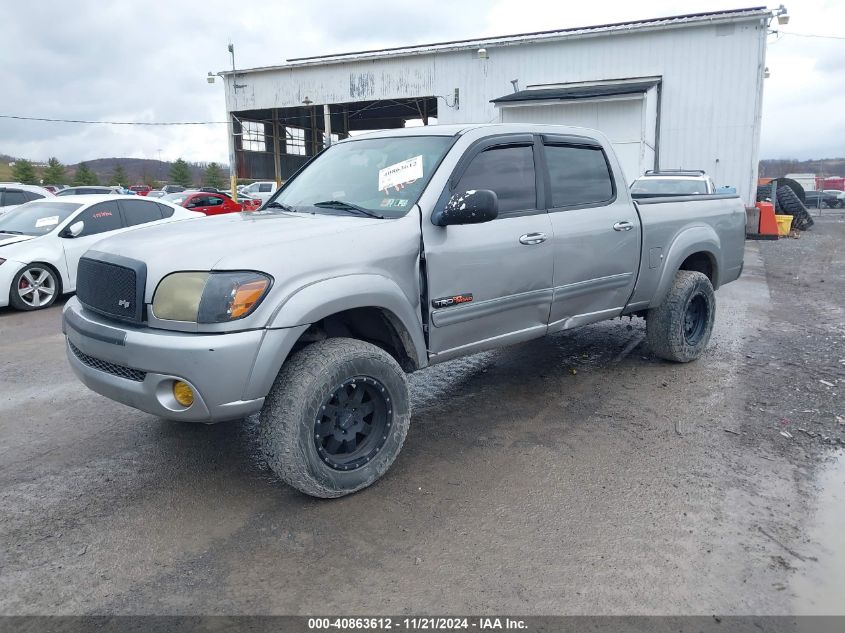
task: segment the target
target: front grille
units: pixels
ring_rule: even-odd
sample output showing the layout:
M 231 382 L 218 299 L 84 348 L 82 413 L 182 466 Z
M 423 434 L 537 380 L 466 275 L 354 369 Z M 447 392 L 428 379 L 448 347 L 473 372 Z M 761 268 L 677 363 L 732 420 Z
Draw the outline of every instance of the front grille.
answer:
M 68 341 L 71 350 L 80 362 L 94 369 L 116 376 L 126 379 L 142 383 L 146 376 L 146 372 L 119 365 L 90 356 L 78 349 L 72 342 Z
M 101 253 L 95 258 L 87 256 L 80 259 L 77 272 L 77 295 L 81 303 L 87 307 L 106 316 L 139 324 L 143 319 L 143 296 L 146 277 L 146 268 L 144 264 L 127 258 Z

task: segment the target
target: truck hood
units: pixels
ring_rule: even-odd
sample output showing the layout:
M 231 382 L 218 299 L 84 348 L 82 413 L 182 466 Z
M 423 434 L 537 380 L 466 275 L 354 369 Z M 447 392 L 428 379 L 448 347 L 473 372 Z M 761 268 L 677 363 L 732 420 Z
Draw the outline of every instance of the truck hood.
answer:
M 252 212 L 220 215 L 138 229 L 100 241 L 93 250 L 117 254 L 144 262 L 147 266 L 148 290 L 155 287 L 160 279 L 171 272 L 189 270 L 229 270 L 245 268 L 273 273 L 273 269 L 283 258 L 286 251 L 295 250 L 300 251 L 306 245 L 319 241 L 331 244 L 339 239 L 334 237 L 367 230 L 392 221 L 364 217 L 275 212 Z M 284 248 L 296 242 L 296 248 Z

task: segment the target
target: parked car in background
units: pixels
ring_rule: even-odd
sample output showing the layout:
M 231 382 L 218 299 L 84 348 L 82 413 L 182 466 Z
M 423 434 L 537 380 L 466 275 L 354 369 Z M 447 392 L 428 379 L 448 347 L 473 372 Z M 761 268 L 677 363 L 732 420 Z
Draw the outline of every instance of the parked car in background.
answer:
M 163 186 L 161 190 L 167 194 L 181 192 L 187 189 L 181 185 L 170 184 Z
M 807 208 L 836 208 L 841 206 L 841 202 L 836 195 L 822 191 L 805 191 L 805 201 L 804 203 Z
M 714 194 L 716 189 L 712 179 L 702 170 L 649 170 L 642 176 L 636 179 L 631 185 L 630 189 L 632 197 L 636 199 L 641 198 L 674 196 L 683 195 L 693 195 Z
M 243 211 L 253 211 L 257 210 L 261 207 L 262 203 L 260 199 L 243 196 L 239 196 L 237 201 L 241 206 Z
M 235 202 L 230 198 L 220 193 L 214 193 L 199 191 L 185 191 L 164 196 L 162 200 L 178 205 L 190 210 L 197 211 L 206 215 L 216 215 L 239 212 L 243 210 L 241 204 Z
M 128 189 L 139 195 L 145 196 L 149 194 L 152 189 L 149 185 L 133 185 Z
M 48 197 L 53 197 L 54 194 L 48 189 L 33 185 L 27 185 L 20 183 L 0 183 L 0 216 L 20 205 L 30 201 Z
M 55 195 L 60 196 L 91 195 L 106 195 L 110 194 L 114 195 L 122 193 L 120 187 L 106 186 L 77 186 L 75 187 L 69 187 L 60 191 Z
M 158 190 L 152 190 L 146 194 L 146 197 L 153 198 L 159 198 L 168 195 L 164 191 Z
M 0 217 L 0 307 L 9 305 L 20 310 L 35 310 L 48 307 L 62 294 L 76 291 L 77 266 L 80 258 L 93 244 L 107 236 L 141 226 L 160 224 L 203 216 L 169 203 L 134 197 L 119 197 L 111 195 L 81 195 L 68 198 L 52 197 L 26 203 Z
M 253 198 L 261 199 L 262 203 L 267 201 L 277 189 L 275 181 L 261 181 L 252 183 L 244 187 L 240 190 L 239 194 Z
M 833 203 L 832 202 L 828 205 L 832 208 L 841 208 L 845 202 L 845 192 L 840 190 L 830 189 L 825 189 L 824 193 L 835 197 L 837 202 Z

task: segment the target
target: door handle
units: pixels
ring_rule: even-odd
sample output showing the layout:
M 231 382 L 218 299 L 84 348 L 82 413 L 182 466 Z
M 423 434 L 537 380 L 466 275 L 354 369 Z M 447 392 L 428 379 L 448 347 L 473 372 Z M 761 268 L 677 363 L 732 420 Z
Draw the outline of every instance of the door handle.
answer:
M 629 221 L 618 221 L 613 226 L 614 231 L 628 231 L 633 229 L 633 224 Z
M 544 242 L 547 238 L 546 234 L 542 233 L 535 232 L 533 233 L 528 233 L 523 235 L 519 237 L 519 242 L 524 245 L 534 245 L 539 244 Z

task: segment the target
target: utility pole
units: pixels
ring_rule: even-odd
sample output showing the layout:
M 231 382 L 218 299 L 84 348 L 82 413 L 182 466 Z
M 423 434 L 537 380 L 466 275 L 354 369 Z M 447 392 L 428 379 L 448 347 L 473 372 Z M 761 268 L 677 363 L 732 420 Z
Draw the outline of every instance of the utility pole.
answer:
M 323 104 L 324 126 L 325 133 L 324 140 L 324 147 L 326 148 L 331 145 L 331 136 L 332 132 L 330 107 L 329 104 Z
M 233 118 L 232 114 L 229 112 L 227 103 L 227 123 L 229 154 L 230 172 L 230 187 L 232 200 L 236 203 L 238 202 L 237 179 L 236 157 L 234 133 Z M 234 46 L 231 41 L 228 45 L 228 50 L 231 55 L 232 61 L 232 94 L 233 100 L 238 86 L 235 71 L 235 59 Z

